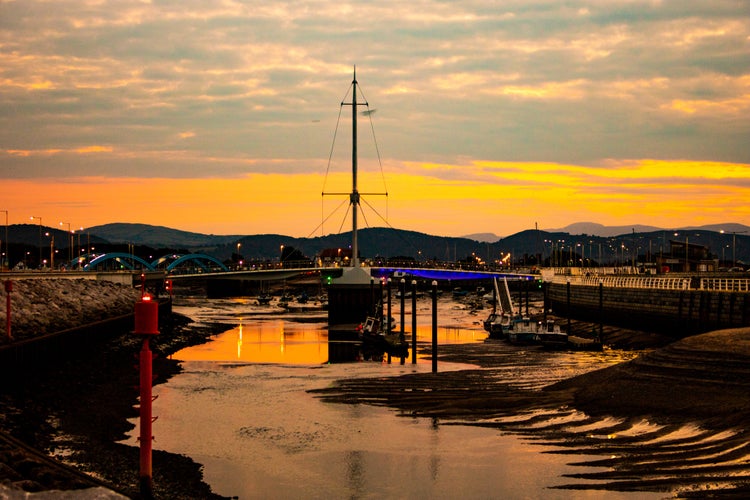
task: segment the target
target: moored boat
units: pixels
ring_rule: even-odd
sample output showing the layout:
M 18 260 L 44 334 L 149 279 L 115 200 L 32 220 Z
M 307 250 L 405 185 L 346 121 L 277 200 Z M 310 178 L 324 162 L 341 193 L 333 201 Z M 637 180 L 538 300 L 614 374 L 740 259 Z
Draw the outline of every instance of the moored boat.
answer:
M 564 349 L 568 347 L 568 334 L 562 331 L 559 325 L 554 322 L 554 320 L 548 320 L 545 325 L 541 325 L 537 334 L 538 340 L 545 348 L 554 349 Z
M 507 335 L 508 342 L 518 345 L 526 345 L 539 343 L 538 335 L 539 331 L 539 325 L 528 317 L 524 316 L 517 320 L 511 322 Z

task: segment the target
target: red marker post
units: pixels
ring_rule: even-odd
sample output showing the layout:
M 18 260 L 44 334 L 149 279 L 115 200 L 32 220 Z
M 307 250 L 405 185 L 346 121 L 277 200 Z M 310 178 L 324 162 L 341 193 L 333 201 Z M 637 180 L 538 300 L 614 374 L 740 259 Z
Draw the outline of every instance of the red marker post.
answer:
M 149 345 L 150 337 L 159 333 L 158 326 L 158 302 L 151 300 L 150 295 L 145 295 L 135 305 L 135 327 L 134 334 L 142 336 L 143 342 L 140 354 L 140 451 L 140 490 L 143 497 L 148 499 L 153 498 L 152 469 L 152 425 L 153 421 L 152 414 L 152 363 L 153 357 Z

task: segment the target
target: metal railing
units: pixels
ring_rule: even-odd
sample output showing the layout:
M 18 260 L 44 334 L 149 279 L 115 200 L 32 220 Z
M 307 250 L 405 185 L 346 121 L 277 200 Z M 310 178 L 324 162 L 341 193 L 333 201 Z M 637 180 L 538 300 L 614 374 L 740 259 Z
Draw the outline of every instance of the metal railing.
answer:
M 700 289 L 703 290 L 727 291 L 744 292 L 750 292 L 750 279 L 746 278 L 700 278 Z
M 579 276 L 561 276 L 557 275 L 547 280 L 557 284 L 565 284 L 569 282 L 573 285 L 600 286 L 600 284 L 605 287 L 630 288 L 660 289 L 673 290 L 686 290 L 690 289 L 691 279 L 687 277 L 662 277 L 628 276 L 605 275 Z
M 579 275 L 556 275 L 551 277 L 545 277 L 545 281 L 560 284 L 572 283 L 571 285 L 601 286 L 608 287 L 648 289 L 681 290 L 705 290 L 739 292 L 750 292 L 750 278 L 724 278 L 708 277 L 695 279 L 690 277 L 662 277 L 644 276 L 598 275 L 583 276 Z

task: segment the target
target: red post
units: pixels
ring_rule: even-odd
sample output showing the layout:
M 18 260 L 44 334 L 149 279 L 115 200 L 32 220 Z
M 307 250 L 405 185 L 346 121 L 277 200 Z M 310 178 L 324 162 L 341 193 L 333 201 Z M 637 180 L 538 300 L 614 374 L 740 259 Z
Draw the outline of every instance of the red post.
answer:
M 152 378 L 152 353 L 149 347 L 149 337 L 144 335 L 143 340 L 142 349 L 140 353 L 140 434 L 139 438 L 140 444 L 140 490 L 144 498 L 153 498 L 152 471 Z
M 11 294 L 13 287 L 13 282 L 10 280 L 5 281 L 6 301 L 6 326 L 8 342 L 11 342 L 13 339 L 11 331 L 11 327 L 12 323 L 11 318 Z
M 142 336 L 143 340 L 140 356 L 140 453 L 140 492 L 143 497 L 149 499 L 153 498 L 152 471 L 152 425 L 153 421 L 152 414 L 152 382 L 153 378 L 152 371 L 152 362 L 153 358 L 149 343 L 150 336 L 158 334 L 158 302 L 152 301 L 150 296 L 145 295 L 135 305 L 135 334 Z

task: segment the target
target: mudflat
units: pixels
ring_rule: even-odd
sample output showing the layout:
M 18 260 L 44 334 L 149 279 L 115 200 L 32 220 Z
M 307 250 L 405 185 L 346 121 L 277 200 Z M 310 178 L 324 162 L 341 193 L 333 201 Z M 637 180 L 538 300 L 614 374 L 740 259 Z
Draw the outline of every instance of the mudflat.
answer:
M 397 408 L 403 415 L 439 418 L 443 423 L 491 427 L 525 436 L 532 441 L 557 447 L 560 453 L 570 454 L 572 464 L 603 467 L 604 471 L 570 475 L 571 482 L 560 488 L 668 492 L 683 497 L 713 495 L 747 497 L 750 492 L 750 328 L 717 331 L 687 338 L 635 356 L 632 360 L 582 374 L 575 374 L 575 356 L 570 358 L 569 373 L 550 373 L 549 357 L 570 355 L 533 348 L 511 348 L 502 341 L 439 347 L 440 359 L 475 364 L 481 369 L 421 374 L 374 380 L 346 380 L 316 393 L 326 401 L 355 404 L 364 403 Z M 558 358 L 556 367 L 565 367 Z M 587 456 L 576 461 L 575 455 Z

